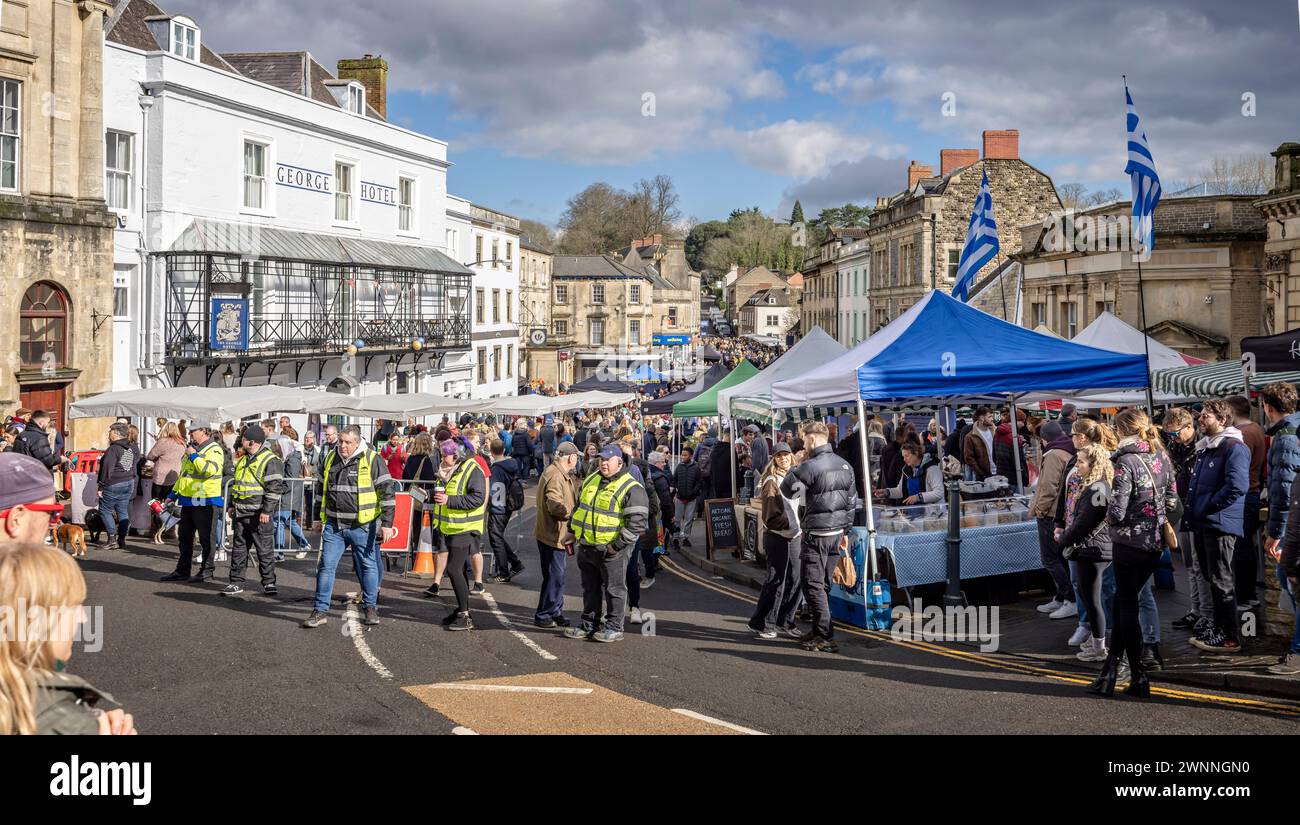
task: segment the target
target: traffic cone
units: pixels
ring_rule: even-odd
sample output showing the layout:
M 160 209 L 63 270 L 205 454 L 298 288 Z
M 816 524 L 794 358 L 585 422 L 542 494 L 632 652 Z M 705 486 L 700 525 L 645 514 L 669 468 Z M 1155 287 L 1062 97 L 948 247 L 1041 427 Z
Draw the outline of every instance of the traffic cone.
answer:
M 411 577 L 425 579 L 433 578 L 435 574 L 435 569 L 431 527 L 429 513 L 423 513 L 421 521 L 421 529 L 415 553 L 414 562 L 411 568 L 405 575 Z

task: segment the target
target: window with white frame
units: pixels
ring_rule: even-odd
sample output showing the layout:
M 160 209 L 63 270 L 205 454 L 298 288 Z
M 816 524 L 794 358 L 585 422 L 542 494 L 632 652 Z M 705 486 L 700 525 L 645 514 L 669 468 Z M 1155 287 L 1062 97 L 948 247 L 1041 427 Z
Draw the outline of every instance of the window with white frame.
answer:
M 114 270 L 114 292 L 113 315 L 118 318 L 125 318 L 130 316 L 129 295 L 129 283 L 133 268 Z
M 513 369 L 514 357 L 514 345 L 507 345 L 506 370 L 506 377 L 508 378 L 513 377 L 514 373 Z
M 492 242 L 492 265 L 494 269 L 498 268 L 499 248 L 499 239 L 494 238 Z
M 106 164 L 106 197 L 109 209 L 129 210 L 131 198 L 132 158 L 132 136 L 125 133 L 109 130 L 106 134 L 105 160 Z
M 415 232 L 414 207 L 414 199 L 415 181 L 410 178 L 399 178 L 398 192 L 399 196 L 399 231 L 406 232 Z
M 354 187 L 355 167 L 350 164 L 342 162 L 335 162 L 335 218 L 336 222 L 350 223 L 354 221 Z
M 553 320 L 553 333 L 558 337 L 568 336 L 568 322 L 565 320 Z
M 492 315 L 494 324 L 499 324 L 501 321 L 500 300 L 501 294 L 501 290 L 497 289 L 492 289 Z
M 198 34 L 197 29 L 178 20 L 172 20 L 172 34 L 171 53 L 176 56 L 191 61 L 196 61 L 198 53 Z
M 483 235 L 475 235 L 475 263 L 477 264 L 482 262 L 483 258 Z
M 641 285 L 637 284 L 631 284 L 629 287 L 629 304 L 641 304 Z
M 768 314 L 766 317 L 766 325 L 769 327 L 774 327 L 779 325 L 779 315 Z
M 486 372 L 486 348 L 479 348 L 476 350 L 477 362 L 477 383 L 481 385 L 487 383 Z
M 674 306 L 670 306 L 668 309 L 668 326 L 673 327 L 677 326 L 678 312 L 678 308 Z
M 450 257 L 459 262 L 460 262 L 458 240 L 458 230 L 446 229 L 445 234 L 447 251 Z
M 567 303 L 568 288 L 567 284 L 555 284 L 555 303 L 558 305 L 566 305 Z
M 1033 324 L 1035 328 L 1046 324 L 1046 303 L 1036 302 L 1031 304 L 1031 316 L 1033 320 Z
M 961 249 L 948 249 L 947 276 L 949 280 L 955 280 L 960 266 Z
M 605 288 L 603 284 L 593 284 L 591 290 L 591 300 L 592 304 L 603 305 L 605 302 Z
M 484 323 L 485 315 L 486 293 L 484 288 L 476 288 L 475 293 L 475 311 L 476 321 L 479 325 Z
M 589 322 L 590 334 L 590 344 L 593 346 L 604 346 L 604 319 L 593 319 Z
M 506 319 L 507 323 L 513 323 L 513 290 L 506 290 L 505 299 L 505 303 Z
M 506 243 L 506 250 L 505 259 L 507 271 L 513 271 L 513 242 L 508 240 Z
M 638 319 L 629 319 L 629 331 L 628 346 L 641 346 L 641 321 Z
M 17 190 L 19 186 L 21 127 L 20 107 L 21 85 L 17 80 L 0 79 L 0 190 Z
M 1071 301 L 1063 303 L 1063 312 L 1065 323 L 1065 328 L 1061 333 L 1067 338 L 1071 339 L 1078 333 L 1078 303 Z
M 502 346 L 494 346 L 492 359 L 493 361 L 493 381 L 499 381 L 502 377 L 501 371 L 502 361 Z
M 243 155 L 244 165 L 243 207 L 247 209 L 265 209 L 267 197 L 267 181 L 266 177 L 268 148 L 267 144 L 245 138 Z
M 365 99 L 364 90 L 360 85 L 353 84 L 348 86 L 348 93 L 349 109 L 352 113 L 360 115 L 364 114 Z

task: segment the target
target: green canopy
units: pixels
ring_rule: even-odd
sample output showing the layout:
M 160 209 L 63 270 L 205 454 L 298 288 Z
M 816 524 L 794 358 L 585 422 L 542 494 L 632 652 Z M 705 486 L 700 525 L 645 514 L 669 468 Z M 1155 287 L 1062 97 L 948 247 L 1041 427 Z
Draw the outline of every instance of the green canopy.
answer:
M 672 407 L 674 418 L 697 417 L 712 417 L 718 415 L 718 394 L 720 390 L 733 386 L 749 379 L 758 373 L 758 369 L 746 359 L 739 364 L 724 378 L 696 397 L 680 402 Z

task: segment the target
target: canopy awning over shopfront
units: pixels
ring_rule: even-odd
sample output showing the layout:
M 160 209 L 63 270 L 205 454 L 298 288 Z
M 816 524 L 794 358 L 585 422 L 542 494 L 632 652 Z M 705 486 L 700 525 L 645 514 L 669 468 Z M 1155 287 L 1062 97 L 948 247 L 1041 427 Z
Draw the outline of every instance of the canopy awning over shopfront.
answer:
M 248 387 L 222 388 L 194 387 L 142 389 L 105 393 L 82 399 L 72 404 L 68 414 L 70 418 L 158 417 L 204 423 L 220 423 L 268 413 L 316 412 L 318 407 L 349 400 L 346 396 L 320 391 L 270 385 Z

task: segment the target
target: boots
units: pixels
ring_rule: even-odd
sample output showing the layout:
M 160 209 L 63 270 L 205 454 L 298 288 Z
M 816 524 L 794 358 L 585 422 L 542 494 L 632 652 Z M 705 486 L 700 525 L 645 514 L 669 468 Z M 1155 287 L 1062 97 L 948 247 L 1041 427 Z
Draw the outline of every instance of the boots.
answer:
M 1117 655 L 1113 649 L 1105 661 L 1102 669 L 1097 679 L 1092 682 L 1086 689 L 1091 694 L 1113 698 L 1118 670 Z
M 1141 652 L 1141 665 L 1143 670 L 1149 672 L 1163 669 L 1164 664 L 1158 642 L 1151 644 L 1143 644 Z
M 1130 683 L 1125 693 L 1136 698 L 1150 698 L 1151 694 L 1149 681 L 1144 667 L 1140 664 L 1132 669 Z

